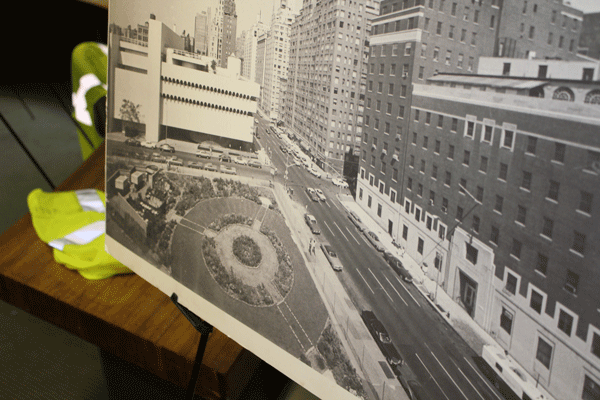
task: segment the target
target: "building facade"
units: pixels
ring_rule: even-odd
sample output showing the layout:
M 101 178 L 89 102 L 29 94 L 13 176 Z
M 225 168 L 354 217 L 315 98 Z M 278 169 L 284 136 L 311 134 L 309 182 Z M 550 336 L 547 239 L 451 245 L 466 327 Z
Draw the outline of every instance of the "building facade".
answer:
M 222 41 L 218 57 L 221 68 L 227 68 L 228 57 L 235 55 L 236 45 L 237 23 L 237 17 L 235 0 L 225 0 L 223 6 L 223 22 Z
M 195 42 L 195 52 L 201 55 L 208 56 L 209 29 L 210 22 L 211 20 L 210 9 L 209 9 L 197 14 L 195 18 L 195 30 L 194 34 Z
M 292 134 L 296 136 L 309 151 L 314 161 L 324 169 L 342 174 L 345 153 L 352 153 L 360 146 L 363 106 L 361 96 L 364 92 L 367 55 L 366 51 L 371 18 L 375 15 L 369 13 L 378 9 L 378 2 L 362 0 L 331 0 L 325 1 L 305 0 L 291 30 L 289 71 L 282 114 L 285 125 Z
M 600 59 L 600 12 L 595 13 L 585 14 L 583 17 L 583 24 L 580 37 L 579 50 L 580 54 L 584 54 L 588 57 L 598 60 Z
M 265 24 L 259 21 L 253 25 L 251 29 L 245 32 L 243 47 L 242 64 L 242 76 L 253 82 L 256 82 L 256 71 L 258 54 L 257 56 L 257 49 L 259 38 L 268 28 Z
M 291 9 L 287 8 L 284 2 L 273 14 L 273 16 L 270 29 L 263 34 L 264 44 L 264 60 L 262 63 L 261 94 L 259 103 L 259 107 L 266 117 L 271 118 L 279 119 L 280 115 L 280 107 L 282 88 L 282 83 L 287 81 L 289 59 L 290 39 L 290 29 L 295 16 Z
M 119 110 L 125 100 L 138 104 L 146 140 L 156 142 L 160 140 L 169 139 L 200 143 L 206 141 L 215 142 L 223 146 L 247 151 L 253 149 L 254 115 L 257 110 L 257 103 L 260 87 L 256 84 L 240 77 L 239 60 L 230 57 L 231 69 L 218 68 L 215 59 L 184 51 L 185 39 L 166 27 L 162 22 L 150 19 L 148 42 L 133 41 L 118 34 L 119 29 L 110 29 L 109 80 L 114 84 L 108 89 L 112 91 L 108 98 L 109 132 L 119 128 L 123 122 Z

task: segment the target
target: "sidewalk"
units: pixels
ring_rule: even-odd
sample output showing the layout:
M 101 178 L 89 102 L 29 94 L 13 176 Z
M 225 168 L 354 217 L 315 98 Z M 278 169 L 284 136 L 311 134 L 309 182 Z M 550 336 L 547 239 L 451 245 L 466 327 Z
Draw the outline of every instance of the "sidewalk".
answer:
M 302 252 L 305 262 L 331 318 L 332 325 L 335 329 L 344 347 L 347 356 L 360 377 L 368 382 L 371 390 L 366 389 L 367 393 L 372 393 L 374 399 L 385 400 L 408 400 L 408 396 L 389 367 L 385 358 L 369 332 L 353 303 L 319 247 L 314 255 L 307 253 L 309 240 L 313 237 L 304 222 L 303 217 L 305 209 L 297 203 L 293 202 L 287 194 L 281 184 L 276 183 L 274 188 L 276 198 L 286 219 L 290 225 L 296 244 Z
M 392 237 L 385 231 L 357 204 L 351 196 L 343 195 L 338 197 L 343 206 L 349 211 L 354 211 L 361 219 L 367 228 L 376 233 L 379 239 L 386 249 L 394 254 L 400 259 L 407 270 L 412 274 L 414 284 L 427 300 L 478 355 L 482 354 L 483 345 L 491 345 L 502 348 L 484 329 L 479 326 L 459 304 L 452 300 L 442 287 L 436 289 L 436 282 L 426 276 L 417 262 L 408 255 L 401 251 L 392 244 Z M 538 388 L 547 400 L 555 400 L 542 386 Z M 528 377 L 530 381 L 536 381 L 532 377 Z

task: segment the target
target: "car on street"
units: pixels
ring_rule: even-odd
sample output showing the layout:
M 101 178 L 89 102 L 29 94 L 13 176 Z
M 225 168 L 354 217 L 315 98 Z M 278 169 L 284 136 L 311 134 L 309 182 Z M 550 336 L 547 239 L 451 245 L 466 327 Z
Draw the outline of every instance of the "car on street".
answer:
M 262 168 L 262 164 L 257 160 L 250 160 L 249 162 L 248 160 L 248 165 L 255 168 Z
M 313 215 L 309 214 L 305 214 L 304 217 L 306 223 L 310 229 L 313 234 L 320 234 L 320 230 L 319 230 L 316 218 Z
M 333 270 L 338 271 L 342 271 L 342 266 L 338 257 L 336 253 L 332 248 L 330 244 L 326 243 L 321 243 L 321 248 L 323 252 L 328 260 Z
M 189 168 L 202 169 L 203 169 L 203 164 L 198 162 L 190 162 L 188 165 Z
M 409 283 L 413 283 L 413 277 L 411 273 L 404 267 L 400 259 L 388 252 L 384 252 L 384 257 L 388 263 L 392 268 L 405 282 Z M 388 257 L 385 255 L 389 253 Z
M 174 153 L 175 152 L 175 148 L 174 147 L 170 145 L 165 143 L 158 146 L 158 149 L 165 152 L 170 152 Z
M 248 165 L 248 161 L 246 158 L 239 156 L 233 158 L 234 163 L 238 164 L 239 165 Z
M 366 227 L 362 222 L 362 221 L 358 215 L 353 211 L 350 211 L 348 215 L 348 217 L 351 221 L 358 229 L 361 233 L 362 232 L 366 229 Z
M 363 231 L 363 232 L 368 241 L 369 241 L 376 250 L 380 252 L 384 252 L 385 250 L 384 246 L 382 244 L 379 240 L 378 236 L 373 232 L 369 230 L 368 230 Z
M 369 331 L 379 346 L 383 344 L 391 343 L 391 339 L 385 328 L 381 322 L 376 316 L 373 311 L 363 310 L 361 313 L 361 317 L 363 320 Z
M 167 161 L 166 157 L 163 156 L 158 153 L 153 153 L 152 156 L 151 160 L 155 162 L 166 163 Z
M 319 178 L 321 177 L 321 172 L 319 171 L 313 166 L 308 169 L 309 172 L 316 177 Z
M 183 166 L 183 160 L 180 158 L 173 156 L 168 159 L 167 162 L 172 165 Z
M 211 157 L 211 153 L 209 151 L 203 150 L 201 150 L 196 152 L 196 156 L 198 157 L 210 159 Z
M 317 188 L 314 188 L 315 192 L 320 201 L 326 201 L 326 197 L 321 189 Z
M 139 147 L 140 145 L 140 141 L 136 139 L 130 138 L 125 140 L 125 144 L 130 146 Z
M 307 187 L 306 190 L 306 192 L 311 200 L 315 202 L 319 202 L 319 199 L 314 189 L 309 187 Z
M 397 367 L 401 366 L 404 362 L 401 356 L 396 348 L 393 343 L 381 343 L 381 350 L 392 370 L 396 371 Z
M 343 188 L 347 188 L 349 187 L 348 183 L 344 180 L 339 178 L 332 178 L 332 183 L 336 186 Z
M 232 159 L 230 155 L 226 153 L 222 153 L 224 154 L 219 155 L 218 159 L 222 162 L 232 162 Z
M 237 173 L 237 172 L 236 168 L 231 166 L 225 165 L 220 165 L 220 172 L 223 173 L 227 174 L 236 175 Z
M 155 142 L 143 141 L 140 143 L 141 147 L 152 149 L 154 149 L 156 148 L 156 144 Z
M 408 380 L 401 376 L 400 375 L 399 380 L 401 384 L 408 396 L 409 400 L 425 400 L 429 399 L 424 389 L 418 381 L 412 379 Z
M 156 172 L 160 169 L 158 166 L 154 165 L 147 165 L 146 168 L 146 172 L 150 174 L 154 174 Z
M 213 164 L 211 163 L 207 163 L 206 165 L 205 163 L 204 169 L 208 171 L 216 172 L 217 171 L 217 167 Z

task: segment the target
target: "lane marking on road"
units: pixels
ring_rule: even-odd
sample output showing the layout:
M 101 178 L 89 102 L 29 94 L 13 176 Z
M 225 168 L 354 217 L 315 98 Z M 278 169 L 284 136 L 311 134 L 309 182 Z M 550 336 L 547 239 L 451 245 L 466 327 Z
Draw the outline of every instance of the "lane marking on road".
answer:
M 326 222 L 327 221 L 323 221 L 325 225 L 334 237 L 335 237 L 335 235 Z
M 349 230 L 346 226 L 345 228 L 350 235 L 351 236 L 352 236 L 355 241 L 359 244 L 361 243 L 356 239 L 356 238 Z
M 487 400 L 484 397 L 477 389 L 473 384 L 471 381 L 464 373 L 455 361 L 451 358 L 450 359 L 452 362 L 456 367 L 477 393 L 483 400 Z
M 367 286 L 372 293 L 374 294 L 374 291 L 373 290 L 368 283 L 364 277 L 360 272 L 358 269 L 356 270 Z
M 313 346 L 313 344 L 310 338 L 297 318 L 285 301 L 283 303 L 287 308 L 294 319 L 306 337 L 311 346 Z
M 191 227 L 184 224 L 181 224 L 180 222 L 179 226 L 181 226 L 191 230 L 201 235 L 203 235 L 203 232 L 201 232 Z
M 342 235 L 346 240 L 347 242 L 348 240 L 348 239 L 345 235 L 341 229 L 334 220 L 334 224 L 338 229 Z
M 304 351 L 305 349 L 305 348 L 303 344 L 301 342 L 291 325 L 288 320 L 285 316 L 281 310 L 281 309 L 278 304 L 277 307 L 280 313 L 288 325 L 293 334 Z
M 333 200 L 331 202 L 336 209 L 337 207 L 338 211 L 342 212 L 341 211 L 341 209 L 337 206 Z
M 499 396 L 496 392 L 492 387 L 488 379 L 481 374 L 469 361 L 466 357 L 463 357 L 464 359 L 467 363 L 476 373 L 483 381 L 488 387 L 493 394 L 494 392 L 494 394 L 498 400 L 503 400 L 503 398 Z
M 324 204 L 326 204 L 330 209 L 331 207 L 327 201 L 325 201 Z
M 389 280 L 388 278 L 384 276 L 387 281 L 397 294 L 407 307 L 408 305 L 408 304 L 403 298 L 398 291 L 394 286 Z
M 418 354 L 415 353 L 416 356 L 421 363 L 425 369 L 429 374 L 438 387 L 439 389 L 447 400 L 449 400 L 448 396 L 445 393 L 437 381 L 433 376 L 429 370 L 426 366 L 421 359 Z
M 368 268 L 369 271 L 374 278 L 385 293 L 392 302 L 393 302 L 393 299 L 386 290 L 381 283 L 377 278 L 370 268 Z
M 443 365 L 427 345 L 425 344 L 428 349 L 429 349 L 431 354 L 435 359 L 446 374 L 458 389 L 460 391 L 464 398 L 468 400 L 469 399 L 462 390 L 456 382 L 451 376 L 448 372 Z
M 396 278 L 397 280 L 402 286 L 409 295 L 418 306 L 421 307 L 421 306 L 417 301 L 415 298 L 410 292 L 404 285 L 401 280 L 397 277 Z

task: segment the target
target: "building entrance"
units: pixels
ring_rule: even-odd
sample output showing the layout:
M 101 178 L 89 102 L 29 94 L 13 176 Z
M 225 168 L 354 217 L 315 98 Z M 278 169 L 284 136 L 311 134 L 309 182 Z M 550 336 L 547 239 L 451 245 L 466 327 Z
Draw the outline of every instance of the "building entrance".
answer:
M 459 272 L 460 286 L 460 299 L 463 306 L 470 316 L 473 318 L 475 309 L 477 293 L 477 283 L 461 271 Z

